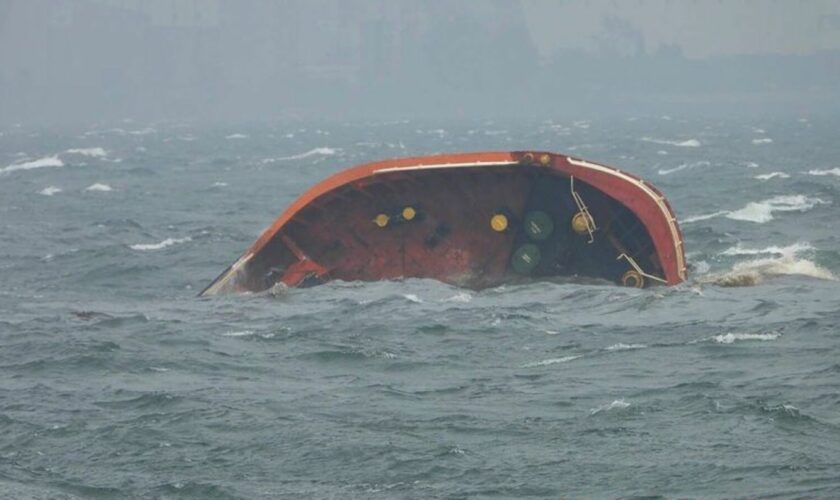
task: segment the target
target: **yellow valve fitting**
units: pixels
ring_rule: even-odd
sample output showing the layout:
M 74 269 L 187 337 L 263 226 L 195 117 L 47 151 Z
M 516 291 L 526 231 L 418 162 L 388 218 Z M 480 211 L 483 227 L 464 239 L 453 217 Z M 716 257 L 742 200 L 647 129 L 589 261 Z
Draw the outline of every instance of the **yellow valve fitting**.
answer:
M 387 214 L 381 213 L 380 213 L 373 219 L 374 225 L 375 223 L 378 227 L 383 228 L 387 226 L 389 222 L 390 218 Z
M 629 270 L 624 273 L 621 280 L 623 285 L 628 287 L 643 288 L 645 283 L 644 278 L 638 271 L 634 270 Z
M 590 225 L 588 217 L 582 212 L 577 212 L 573 217 L 571 223 L 572 229 L 578 234 L 588 234 L 590 229 Z
M 501 232 L 505 231 L 508 227 L 509 223 L 508 218 L 503 214 L 494 214 L 490 220 L 490 225 L 493 230 L 497 232 Z
M 413 207 L 409 206 L 408 206 L 403 209 L 401 214 L 403 219 L 407 221 L 413 220 L 414 219 L 416 215 L 416 211 Z
M 541 165 L 546 166 L 548 166 L 551 160 L 551 158 L 549 154 L 545 154 L 541 155 L 540 160 Z

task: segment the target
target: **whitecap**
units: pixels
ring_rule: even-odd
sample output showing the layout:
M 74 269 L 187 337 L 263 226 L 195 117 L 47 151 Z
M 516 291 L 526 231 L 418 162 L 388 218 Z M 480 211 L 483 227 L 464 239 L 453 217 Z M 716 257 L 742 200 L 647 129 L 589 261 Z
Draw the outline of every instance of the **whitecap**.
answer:
M 73 154 L 96 158 L 100 158 L 104 157 L 108 154 L 105 149 L 101 147 L 95 147 L 91 148 L 77 148 L 69 149 L 64 152 L 67 154 Z
M 725 217 L 735 220 L 759 223 L 765 223 L 773 220 L 773 212 L 786 212 L 795 211 L 804 212 L 826 202 L 818 198 L 810 198 L 803 195 L 782 195 L 757 202 L 751 202 L 742 208 L 728 213 Z
M 582 355 L 573 355 L 559 358 L 552 358 L 534 362 L 528 363 L 522 365 L 523 368 L 527 368 L 541 366 L 546 366 L 560 363 L 564 363 L 583 357 Z
M 768 138 L 764 137 L 766 138 L 757 138 L 752 140 L 753 145 L 754 144 L 768 144 L 773 142 L 772 138 Z
M 340 150 L 336 148 L 324 147 L 317 147 L 306 152 L 294 155 L 283 157 L 265 159 L 262 163 L 271 163 L 277 161 L 283 161 L 298 160 L 320 155 L 323 156 L 331 156 L 337 154 Z
M 755 178 L 761 180 L 768 180 L 779 177 L 777 178 L 783 179 L 790 178 L 789 174 L 782 172 L 770 172 L 772 173 L 756 175 Z
M 413 294 L 404 294 L 403 297 L 409 301 L 415 303 L 421 303 L 423 302 L 417 295 Z
M 737 341 L 749 340 L 768 341 L 774 340 L 779 338 L 782 334 L 775 332 L 769 333 L 729 333 L 715 336 L 713 339 L 716 343 L 725 344 L 731 344 Z
M 86 191 L 109 192 L 113 190 L 114 189 L 110 186 L 106 184 L 98 183 L 96 183 L 89 186 L 85 189 Z
M 814 248 L 809 242 L 799 242 L 783 247 L 773 245 L 763 248 L 748 248 L 742 247 L 740 243 L 721 252 L 720 255 L 725 256 L 754 255 L 758 255 L 771 254 L 785 256 L 793 256 L 800 252 L 813 250 Z
M 249 136 L 245 134 L 239 133 L 235 133 L 226 136 L 225 139 L 231 140 L 240 139 L 247 139 Z
M 760 284 L 767 276 L 796 275 L 819 279 L 835 281 L 837 278 L 832 271 L 822 267 L 812 261 L 789 254 L 784 254 L 780 257 L 773 257 L 761 258 L 735 264 L 730 271 L 701 277 L 700 282 L 713 283 L 719 286 L 732 287 L 754 286 Z
M 454 302 L 467 303 L 472 301 L 472 295 L 466 292 L 461 292 L 445 300 L 448 302 Z
M 829 175 L 836 176 L 840 177 L 840 168 L 835 168 L 827 170 L 812 170 L 808 171 L 808 174 L 814 176 L 825 176 Z
M 145 128 L 128 132 L 129 134 L 133 135 L 137 135 L 139 136 L 153 134 L 157 132 L 157 130 L 153 128 L 149 127 Z M 115 131 L 120 131 L 124 133 L 126 132 L 121 129 L 112 129 Z
M 143 244 L 138 244 L 130 245 L 130 248 L 134 250 L 143 251 L 158 250 L 174 245 L 191 241 L 191 237 L 186 237 L 182 238 L 168 238 L 162 241 L 157 243 Z
M 706 161 L 699 161 L 697 162 L 685 163 L 681 164 L 676 167 L 669 169 L 659 169 L 658 172 L 659 175 L 666 175 L 680 171 L 688 169 L 692 169 L 698 167 L 707 166 L 711 166 L 710 162 Z
M 213 185 L 213 187 L 224 187 L 228 186 L 228 183 L 224 182 L 214 182 Z
M 641 140 L 645 142 L 683 147 L 701 147 L 701 142 L 696 139 L 689 139 L 681 141 L 668 140 L 664 139 L 660 139 L 648 137 L 642 137 Z
M 718 211 L 713 213 L 690 216 L 682 220 L 681 223 L 684 224 L 696 222 L 710 219 L 721 216 L 726 215 L 730 213 L 729 211 Z
M 65 163 L 56 155 L 45 157 L 36 160 L 20 163 L 13 164 L 0 169 L 0 173 L 4 173 L 22 170 L 26 170 L 49 167 L 63 167 Z
M 602 405 L 596 408 L 590 409 L 590 415 L 594 415 L 601 412 L 613 410 L 618 409 L 624 409 L 630 406 L 630 403 L 628 403 L 622 399 L 618 399 L 620 400 L 615 400 L 610 403 Z
M 642 349 L 647 347 L 647 345 L 641 344 L 630 344 L 618 343 L 605 348 L 605 350 L 610 351 L 632 350 L 637 349 Z
M 222 336 L 229 337 L 243 337 L 255 335 L 253 330 L 242 330 L 240 331 L 234 331 L 223 333 Z
M 39 194 L 47 196 L 52 196 L 62 191 L 62 189 L 58 187 L 54 186 L 48 186 L 39 192 Z

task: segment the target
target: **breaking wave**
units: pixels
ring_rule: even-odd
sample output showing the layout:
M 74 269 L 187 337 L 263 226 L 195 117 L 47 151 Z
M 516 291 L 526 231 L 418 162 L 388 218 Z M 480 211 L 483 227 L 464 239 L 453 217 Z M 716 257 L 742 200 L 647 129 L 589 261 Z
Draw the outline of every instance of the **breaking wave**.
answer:
M 317 147 L 306 152 L 295 155 L 283 157 L 265 159 L 262 163 L 271 163 L 277 161 L 287 161 L 305 159 L 314 156 L 331 156 L 337 154 L 340 150 L 336 148 L 324 147 Z
M 758 202 L 751 202 L 742 208 L 728 213 L 725 217 L 735 220 L 759 223 L 765 223 L 771 221 L 775 212 L 787 212 L 796 211 L 803 212 L 811 209 L 818 205 L 827 203 L 819 198 L 810 198 L 803 195 L 782 195 Z
M 790 178 L 789 174 L 782 172 L 770 172 L 772 173 L 756 175 L 755 178 L 761 180 L 769 180 L 777 177 L 783 179 Z
M 100 183 L 96 183 L 89 186 L 85 189 L 87 191 L 106 192 L 110 192 L 114 189 L 110 186 L 106 184 Z
M 642 349 L 647 347 L 647 345 L 641 344 L 630 344 L 618 343 L 605 348 L 605 350 L 610 351 L 616 351 L 629 350 Z
M 757 255 L 772 254 L 786 256 L 793 256 L 800 252 L 805 251 L 814 250 L 814 247 L 809 243 L 806 242 L 802 243 L 795 243 L 786 247 L 772 246 L 760 249 L 743 248 L 740 243 L 720 253 L 720 255 L 728 256 L 749 255 Z
M 168 238 L 158 243 L 146 244 L 140 244 L 130 245 L 131 249 L 139 251 L 147 251 L 158 250 L 163 249 L 170 246 L 191 241 L 191 237 L 186 237 L 182 238 Z
M 100 158 L 104 157 L 108 154 L 105 149 L 101 147 L 94 147 L 92 148 L 77 148 L 69 149 L 64 152 L 67 154 L 73 154 L 85 156 L 89 157 Z
M 45 157 L 36 160 L 13 164 L 1 169 L 0 168 L 0 173 L 5 173 L 22 170 L 27 170 L 50 167 L 64 167 L 64 162 L 56 155 Z
M 766 341 L 774 340 L 779 338 L 782 334 L 775 332 L 769 333 L 730 333 L 719 335 L 713 337 L 714 342 L 722 344 L 731 344 L 737 341 L 751 340 Z
M 797 243 L 784 247 L 772 246 L 760 249 L 743 248 L 740 244 L 723 251 L 720 255 L 725 256 L 768 256 L 738 263 L 729 271 L 711 274 L 700 279 L 701 282 L 712 283 L 725 287 L 752 286 L 759 284 L 767 277 L 783 275 L 797 275 L 826 280 L 837 280 L 836 276 L 829 270 L 820 266 L 811 260 L 799 256 L 800 253 L 815 250 L 808 242 Z
M 602 405 L 596 408 L 590 409 L 590 415 L 594 415 L 603 412 L 618 409 L 624 409 L 630 406 L 630 403 L 628 403 L 622 399 L 618 399 L 620 400 L 615 400 L 610 403 Z
M 584 357 L 581 355 L 574 355 L 558 358 L 552 358 L 534 362 L 524 364 L 522 367 L 525 368 L 542 366 L 546 366 L 555 364 L 568 362 L 579 358 Z
M 229 140 L 243 139 L 247 139 L 249 136 L 245 134 L 239 133 L 235 133 L 233 134 L 227 135 L 225 138 Z
M 659 175 L 666 175 L 680 171 L 688 169 L 692 169 L 698 167 L 705 166 L 709 166 L 712 164 L 708 161 L 697 161 L 699 162 L 685 163 L 680 165 L 676 167 L 669 169 L 659 169 L 658 172 Z
M 840 177 L 840 168 L 835 168 L 827 170 L 811 170 L 807 173 L 810 175 L 817 176 L 825 176 L 829 175 L 836 176 Z
M 43 189 L 39 192 L 39 194 L 47 196 L 52 196 L 62 191 L 62 189 L 58 187 L 54 186 L 50 186 Z
M 755 145 L 762 144 L 768 144 L 773 142 L 772 138 L 768 138 L 764 137 L 766 138 L 757 138 L 752 140 L 752 144 L 757 144 Z
M 690 139 L 682 141 L 667 140 L 648 137 L 642 137 L 641 140 L 645 142 L 683 147 L 700 147 L 701 145 L 700 141 L 696 139 Z

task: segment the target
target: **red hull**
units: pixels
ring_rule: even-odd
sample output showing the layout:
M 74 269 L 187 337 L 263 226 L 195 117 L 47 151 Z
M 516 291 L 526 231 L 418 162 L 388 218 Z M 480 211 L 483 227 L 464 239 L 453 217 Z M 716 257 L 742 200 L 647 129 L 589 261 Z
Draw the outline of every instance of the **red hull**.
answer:
M 573 276 L 601 278 L 633 286 L 645 286 L 659 282 L 671 286 L 687 279 L 681 232 L 669 204 L 658 190 L 639 178 L 616 169 L 557 154 L 538 152 L 488 152 L 394 159 L 357 166 L 327 178 L 299 197 L 232 266 L 204 290 L 203 295 L 225 292 L 266 290 L 279 282 L 296 287 L 335 279 L 367 281 L 413 277 L 431 278 L 461 286 L 484 288 L 527 276 L 534 278 Z

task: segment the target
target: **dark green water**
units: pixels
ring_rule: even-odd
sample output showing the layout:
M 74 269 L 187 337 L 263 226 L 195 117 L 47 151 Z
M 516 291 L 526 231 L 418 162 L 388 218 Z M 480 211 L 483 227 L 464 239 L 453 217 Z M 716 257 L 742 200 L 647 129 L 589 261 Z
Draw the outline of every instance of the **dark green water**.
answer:
M 451 125 L 410 123 L 206 128 L 177 124 L 121 124 L 56 132 L 16 126 L 0 133 L 0 498 L 536 498 L 660 495 L 671 497 L 835 496 L 840 489 L 840 264 L 840 150 L 837 120 L 788 118 L 749 122 L 682 120 L 676 117 L 604 122 Z M 545 149 L 611 164 L 646 177 L 666 193 L 682 221 L 693 279 L 679 287 L 642 290 L 574 284 L 537 283 L 473 292 L 430 281 L 338 283 L 271 296 L 244 296 L 198 299 L 194 295 L 233 261 L 298 194 L 325 176 L 352 165 L 393 156 L 485 149 Z M 715 284 L 733 276 L 755 285 L 735 288 Z

